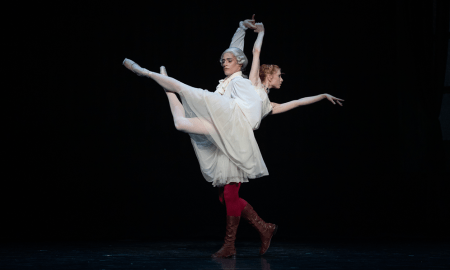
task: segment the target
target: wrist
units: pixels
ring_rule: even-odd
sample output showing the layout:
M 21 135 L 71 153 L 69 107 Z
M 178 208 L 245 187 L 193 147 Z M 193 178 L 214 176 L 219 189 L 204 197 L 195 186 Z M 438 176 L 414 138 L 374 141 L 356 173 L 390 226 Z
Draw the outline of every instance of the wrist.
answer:
M 243 29 L 244 31 L 248 29 L 247 26 L 246 28 L 243 21 L 240 21 L 239 26 L 239 28 Z

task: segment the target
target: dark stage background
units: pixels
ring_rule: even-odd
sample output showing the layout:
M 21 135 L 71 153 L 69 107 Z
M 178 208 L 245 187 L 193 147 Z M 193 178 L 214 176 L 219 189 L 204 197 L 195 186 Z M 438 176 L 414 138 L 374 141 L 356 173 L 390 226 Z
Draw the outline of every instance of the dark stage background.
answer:
M 178 2 L 152 1 L 145 5 L 132 4 L 33 6 L 21 15 L 29 22 L 19 35 L 24 39 L 21 62 L 28 75 L 15 80 L 22 86 L 14 95 L 12 138 L 7 156 L 4 198 L 2 240 L 133 239 L 222 239 L 225 227 L 225 210 L 217 198 L 217 191 L 203 179 L 188 135 L 175 130 L 167 99 L 161 87 L 150 79 L 139 77 L 122 66 L 123 59 L 128 58 L 155 72 L 164 64 L 172 77 L 193 86 L 213 90 L 223 75 L 219 62 L 220 55 L 228 46 L 239 22 L 255 13 L 257 22 L 263 22 L 266 30 L 260 62 L 279 65 L 285 74 L 282 89 L 270 92 L 270 100 L 280 103 L 326 92 L 346 100 L 343 108 L 324 101 L 283 114 L 267 117 L 255 135 L 271 175 L 242 185 L 240 193 L 265 220 L 279 225 L 278 239 L 325 238 L 422 238 L 449 239 L 449 171 L 438 119 L 443 92 L 449 25 L 449 1 L 300 1 L 294 6 L 288 1 L 227 2 L 201 1 Z M 242 221 L 237 237 L 258 238 L 256 233 Z M 247 30 L 245 52 L 249 58 L 257 34 Z

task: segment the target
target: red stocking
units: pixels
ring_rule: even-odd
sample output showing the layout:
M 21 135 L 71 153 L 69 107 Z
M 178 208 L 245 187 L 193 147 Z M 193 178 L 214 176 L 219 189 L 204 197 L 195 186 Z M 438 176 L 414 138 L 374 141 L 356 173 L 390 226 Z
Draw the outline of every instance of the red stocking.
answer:
M 229 216 L 241 216 L 241 212 L 245 207 L 247 204 L 247 202 L 241 198 L 239 198 L 239 194 L 238 194 L 241 183 L 231 183 L 229 184 L 224 186 L 223 191 L 223 195 L 222 197 L 219 190 L 219 199 L 222 203 L 223 198 L 225 201 L 225 203 L 228 217 Z

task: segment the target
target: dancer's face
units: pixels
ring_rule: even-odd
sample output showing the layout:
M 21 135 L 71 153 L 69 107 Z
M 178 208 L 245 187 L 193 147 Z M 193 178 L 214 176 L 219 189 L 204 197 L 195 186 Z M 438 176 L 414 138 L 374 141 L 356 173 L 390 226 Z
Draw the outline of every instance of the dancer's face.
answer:
M 228 52 L 224 54 L 222 58 L 222 65 L 224 72 L 226 76 L 232 75 L 232 74 L 241 70 L 242 64 L 240 66 L 237 62 L 237 60 L 235 56 L 231 53 Z
M 283 81 L 282 77 L 281 76 L 281 71 L 279 68 L 275 73 L 270 75 L 270 82 L 271 88 L 275 88 L 278 89 L 280 88 Z

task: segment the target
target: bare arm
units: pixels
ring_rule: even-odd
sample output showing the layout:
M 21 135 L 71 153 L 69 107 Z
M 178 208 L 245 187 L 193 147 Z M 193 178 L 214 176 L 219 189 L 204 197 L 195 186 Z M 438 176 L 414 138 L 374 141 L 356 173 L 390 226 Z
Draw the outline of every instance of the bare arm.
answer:
M 336 104 L 336 102 L 341 106 L 343 106 L 341 102 L 339 101 L 345 101 L 343 100 L 335 97 L 328 94 L 320 94 L 320 95 L 308 97 L 303 98 L 298 100 L 294 100 L 286 103 L 280 104 L 272 102 L 271 103 L 273 109 L 271 114 L 277 114 L 285 112 L 291 110 L 300 106 L 308 105 L 319 101 L 323 99 L 327 99 L 334 104 Z
M 260 61 L 260 56 L 264 34 L 264 27 L 262 23 L 257 23 L 255 24 L 257 28 L 254 32 L 258 32 L 258 36 L 255 42 L 253 49 L 253 57 L 251 69 L 249 78 L 253 85 L 255 86 L 259 85 L 260 81 L 259 75 Z

